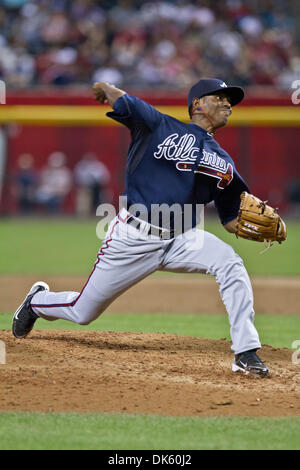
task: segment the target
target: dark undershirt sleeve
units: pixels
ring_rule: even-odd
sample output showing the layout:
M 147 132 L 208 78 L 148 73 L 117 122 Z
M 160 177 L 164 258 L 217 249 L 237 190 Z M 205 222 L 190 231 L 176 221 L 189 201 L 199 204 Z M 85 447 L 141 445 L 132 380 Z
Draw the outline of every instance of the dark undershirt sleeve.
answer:
M 223 190 L 219 189 L 216 190 L 216 194 L 214 200 L 215 206 L 217 210 L 222 224 L 224 225 L 237 217 L 240 205 L 240 196 L 243 191 L 251 192 L 247 185 L 236 171 L 234 173 L 234 177 L 230 184 Z

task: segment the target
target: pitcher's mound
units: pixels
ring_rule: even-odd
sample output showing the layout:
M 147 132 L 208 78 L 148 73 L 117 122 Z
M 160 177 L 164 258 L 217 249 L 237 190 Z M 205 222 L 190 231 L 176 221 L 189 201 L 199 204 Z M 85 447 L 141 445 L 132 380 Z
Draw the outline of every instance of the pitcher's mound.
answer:
M 142 333 L 35 330 L 24 340 L 16 340 L 9 331 L 0 331 L 0 339 L 6 344 L 6 364 L 0 365 L 0 410 L 107 412 L 168 415 L 175 416 L 206 416 L 229 415 L 254 416 L 285 416 L 300 415 L 300 365 L 292 362 L 292 351 L 287 349 L 276 349 L 265 345 L 258 354 L 271 369 L 270 377 L 258 378 L 231 372 L 232 353 L 227 340 L 215 340 L 175 335 Z

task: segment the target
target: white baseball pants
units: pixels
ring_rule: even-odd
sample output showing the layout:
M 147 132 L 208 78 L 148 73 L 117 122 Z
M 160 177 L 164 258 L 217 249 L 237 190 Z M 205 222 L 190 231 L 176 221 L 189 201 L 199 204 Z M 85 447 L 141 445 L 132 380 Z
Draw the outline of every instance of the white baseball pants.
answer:
M 242 260 L 230 246 L 208 232 L 196 230 L 188 232 L 182 236 L 171 239 L 162 239 L 157 236 L 146 234 L 150 224 L 142 222 L 140 230 L 126 223 L 130 214 L 123 208 L 120 213 L 110 224 L 101 248 L 98 253 L 97 260 L 89 277 L 81 292 L 57 292 L 41 291 L 34 295 L 31 304 L 33 311 L 43 318 L 50 320 L 65 319 L 79 324 L 86 325 L 93 321 L 119 296 L 129 288 L 157 270 L 181 273 L 204 273 L 214 275 L 219 285 L 220 294 L 228 314 L 231 328 L 232 350 L 237 354 L 250 349 L 257 349 L 261 347 L 258 334 L 254 324 L 253 294 L 250 280 Z M 199 241 L 198 246 L 190 241 L 195 239 L 195 234 Z

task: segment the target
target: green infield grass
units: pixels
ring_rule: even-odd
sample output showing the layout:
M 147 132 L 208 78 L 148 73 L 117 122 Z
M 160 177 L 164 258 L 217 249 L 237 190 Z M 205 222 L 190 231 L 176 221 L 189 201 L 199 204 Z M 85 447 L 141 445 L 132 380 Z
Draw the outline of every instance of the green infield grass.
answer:
M 89 325 L 84 326 L 62 320 L 54 321 L 50 322 L 40 318 L 36 324 L 35 329 L 41 329 L 95 331 L 152 332 L 182 335 L 215 339 L 225 339 L 230 340 L 229 322 L 226 315 L 218 314 L 219 315 L 175 314 L 144 313 L 138 314 L 129 314 L 105 313 Z M 300 340 L 299 325 L 299 317 L 295 315 L 256 315 L 255 323 L 260 335 L 261 343 L 275 347 L 290 348 L 295 340 Z M 11 328 L 12 314 L 2 314 L 0 317 L 0 330 L 7 330 Z
M 96 259 L 97 252 L 101 245 L 101 240 L 96 236 L 97 219 L 91 220 L 63 219 L 43 219 L 0 219 L 0 274 L 46 274 L 85 275 L 89 273 Z M 237 253 L 241 255 L 250 275 L 283 276 L 300 276 L 300 252 L 298 248 L 298 241 L 300 237 L 300 223 L 293 221 L 288 222 L 288 240 L 281 244 L 275 243 L 273 247 L 263 254 L 259 254 L 264 248 L 263 244 L 240 239 L 236 239 L 234 235 L 227 233 L 217 219 L 205 218 L 205 229 L 233 246 Z
M 272 418 L 223 417 L 211 418 L 183 417 L 178 418 L 147 415 L 96 414 L 56 413 L 23 413 L 6 412 L 0 414 L 0 450 L 42 450 L 46 449 L 55 450 L 152 450 L 203 450 L 254 450 L 299 450 L 300 446 L 299 442 L 300 418 Z

